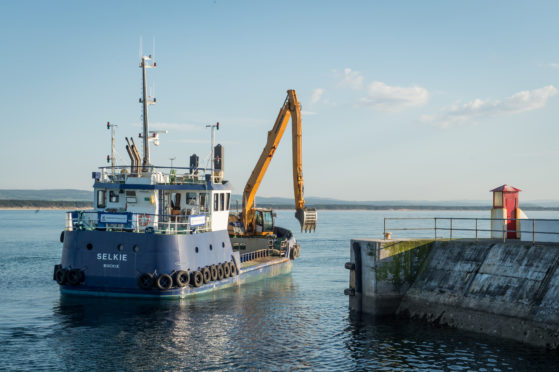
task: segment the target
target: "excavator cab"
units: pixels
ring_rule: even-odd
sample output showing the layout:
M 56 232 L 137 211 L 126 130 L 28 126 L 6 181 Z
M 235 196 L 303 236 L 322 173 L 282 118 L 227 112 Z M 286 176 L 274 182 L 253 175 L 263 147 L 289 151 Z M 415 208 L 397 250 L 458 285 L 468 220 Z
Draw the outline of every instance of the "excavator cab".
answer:
M 255 233 L 265 235 L 273 233 L 274 227 L 274 214 L 273 210 L 269 209 L 256 209 L 255 212 L 255 217 L 254 221 L 255 225 Z

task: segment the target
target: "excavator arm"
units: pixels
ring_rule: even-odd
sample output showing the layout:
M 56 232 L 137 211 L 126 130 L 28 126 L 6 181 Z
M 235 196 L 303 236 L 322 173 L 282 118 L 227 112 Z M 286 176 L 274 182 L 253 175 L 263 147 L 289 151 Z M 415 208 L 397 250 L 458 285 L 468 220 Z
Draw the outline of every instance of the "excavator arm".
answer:
M 305 208 L 305 203 L 303 195 L 304 185 L 302 167 L 302 138 L 301 115 L 300 104 L 295 90 L 288 90 L 286 99 L 280 111 L 273 127 L 268 133 L 267 142 L 253 171 L 244 189 L 243 195 L 242 214 L 242 222 L 246 229 L 250 226 L 254 226 L 255 211 L 254 208 L 254 198 L 274 154 L 286 128 L 288 122 L 291 116 L 292 121 L 293 171 L 293 175 L 296 217 L 300 222 L 302 231 L 309 232 L 316 229 L 317 213 L 315 209 Z

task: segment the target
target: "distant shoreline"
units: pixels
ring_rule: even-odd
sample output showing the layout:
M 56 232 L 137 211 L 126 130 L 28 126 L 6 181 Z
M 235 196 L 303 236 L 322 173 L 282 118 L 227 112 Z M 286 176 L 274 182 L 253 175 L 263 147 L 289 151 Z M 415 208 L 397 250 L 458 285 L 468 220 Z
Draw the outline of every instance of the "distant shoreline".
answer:
M 23 207 L 0 207 L 0 211 L 9 211 L 13 210 L 26 211 L 57 210 L 68 210 L 66 211 L 74 210 L 77 208 L 75 207 L 38 207 L 25 206 Z M 91 210 L 94 208 L 90 207 L 78 207 L 78 209 L 83 210 Z
M 319 209 L 320 210 L 345 211 L 489 211 L 492 206 L 454 206 L 448 205 L 444 206 L 436 205 L 373 205 L 351 204 L 313 204 L 306 207 Z M 86 210 L 93 209 L 92 203 L 88 201 L 61 201 L 39 200 L 4 200 L 0 199 L 0 210 L 74 210 L 79 209 Z M 257 207 L 278 210 L 294 210 L 294 206 L 290 204 L 257 203 Z M 527 206 L 521 209 L 528 211 L 559 211 L 559 207 L 549 207 Z M 231 208 L 232 212 L 237 209 Z

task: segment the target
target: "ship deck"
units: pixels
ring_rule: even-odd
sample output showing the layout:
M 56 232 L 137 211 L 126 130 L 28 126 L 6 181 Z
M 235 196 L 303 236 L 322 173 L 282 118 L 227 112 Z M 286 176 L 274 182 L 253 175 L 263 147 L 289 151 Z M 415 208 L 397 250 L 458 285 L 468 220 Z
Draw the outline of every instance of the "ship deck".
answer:
M 264 256 L 266 257 L 261 257 L 253 259 L 249 261 L 243 262 L 241 265 L 241 269 L 245 269 L 254 266 L 269 263 L 276 261 L 280 261 L 284 260 L 284 257 L 278 256 Z

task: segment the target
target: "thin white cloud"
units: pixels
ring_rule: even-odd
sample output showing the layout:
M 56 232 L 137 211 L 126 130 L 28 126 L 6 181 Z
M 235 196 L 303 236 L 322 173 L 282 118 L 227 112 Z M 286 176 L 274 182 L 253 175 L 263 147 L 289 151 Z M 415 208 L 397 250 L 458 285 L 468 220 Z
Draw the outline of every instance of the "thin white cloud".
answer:
M 319 102 L 324 92 L 324 89 L 320 88 L 315 88 L 317 89 L 314 89 L 311 95 L 311 105 L 315 104 Z
M 487 100 L 475 99 L 474 101 L 463 104 L 455 104 L 442 109 L 439 114 L 429 115 L 422 116 L 420 120 L 425 123 L 431 123 L 443 127 L 447 127 L 451 125 L 463 123 L 475 123 L 475 120 L 490 117 L 506 114 L 513 114 L 538 109 L 545 106 L 549 98 L 553 96 L 557 93 L 557 89 L 553 85 L 549 85 L 542 88 L 531 90 L 521 91 L 507 98 L 500 100 Z
M 559 69 L 559 63 L 551 63 L 547 64 L 548 67 L 556 69 Z
M 209 144 L 210 142 L 209 140 L 193 139 L 173 139 L 168 142 L 177 143 L 196 144 Z
M 424 88 L 416 85 L 407 87 L 395 86 L 391 86 L 379 81 L 373 81 L 367 88 L 368 95 L 360 99 L 360 105 L 369 107 L 377 110 L 390 111 L 398 111 L 405 108 L 424 105 L 429 99 L 429 92 Z
M 362 88 L 363 84 L 363 78 L 362 74 L 358 71 L 355 71 L 350 68 L 345 68 L 343 74 L 342 81 L 341 79 L 340 85 L 344 86 L 348 86 L 352 89 L 357 90 Z
M 149 125 L 153 130 L 157 130 L 180 131 L 198 131 L 204 128 L 204 126 L 202 125 L 198 125 L 183 123 L 173 123 L 161 122 L 157 122 Z
M 194 144 L 210 144 L 211 142 L 210 140 L 194 139 L 171 139 L 173 140 L 169 140 L 169 142 L 175 143 Z M 221 141 L 219 142 L 223 145 L 235 144 L 239 143 L 236 141 Z
M 301 114 L 306 116 L 310 116 L 317 115 L 317 112 L 309 111 L 303 111 L 305 110 L 301 111 Z

